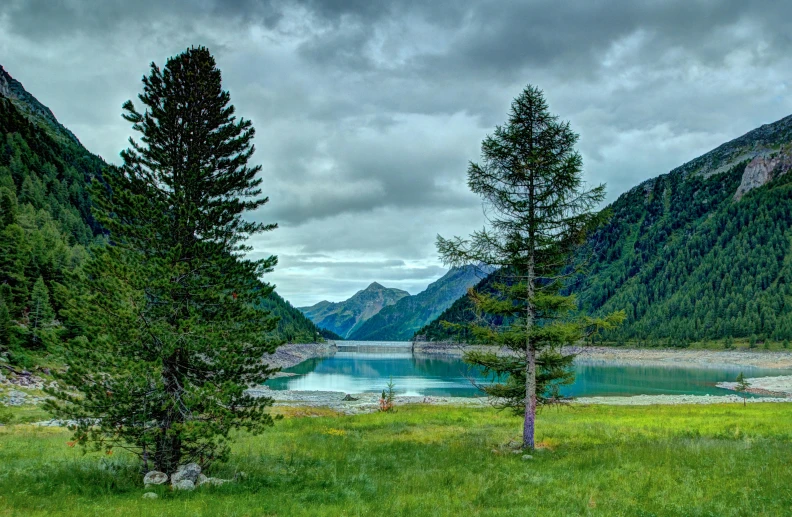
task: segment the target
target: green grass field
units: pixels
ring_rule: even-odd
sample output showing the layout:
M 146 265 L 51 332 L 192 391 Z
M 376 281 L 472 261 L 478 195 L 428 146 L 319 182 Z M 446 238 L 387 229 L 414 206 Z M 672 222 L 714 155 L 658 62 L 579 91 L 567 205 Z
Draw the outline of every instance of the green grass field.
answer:
M 516 515 L 789 515 L 792 511 L 792 404 L 622 407 L 593 406 L 546 410 L 540 414 L 538 437 L 542 447 L 527 461 L 503 445 L 519 437 L 520 419 L 494 410 L 422 406 L 400 407 L 397 413 L 339 416 L 316 410 L 293 410 L 269 432 L 259 437 L 239 436 L 230 462 L 215 468 L 211 475 L 230 477 L 239 470 L 248 474 L 244 480 L 223 486 L 176 493 L 158 486 L 158 500 L 142 500 L 145 490 L 133 460 L 120 453 L 109 456 L 100 453 L 82 454 L 79 448 L 68 448 L 69 431 L 21 424 L 0 427 L 0 515 L 300 516 L 305 515 L 437 516 Z

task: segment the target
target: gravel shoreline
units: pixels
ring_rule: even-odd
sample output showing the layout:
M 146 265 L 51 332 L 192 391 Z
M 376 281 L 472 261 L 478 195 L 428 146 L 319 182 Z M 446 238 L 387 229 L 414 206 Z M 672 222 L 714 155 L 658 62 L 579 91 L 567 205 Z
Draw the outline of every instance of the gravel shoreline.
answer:
M 745 379 L 751 385 L 746 391 L 750 393 L 765 395 L 772 395 L 784 397 L 792 397 L 792 375 L 780 376 L 753 378 Z M 716 386 L 731 390 L 735 390 L 737 382 L 721 382 Z
M 778 369 L 792 369 L 792 352 L 769 352 L 738 350 L 723 350 L 651 349 L 587 346 L 579 347 L 564 347 L 563 353 L 578 354 L 579 359 L 594 362 L 600 361 L 614 364 L 650 366 L 655 365 L 669 365 L 707 367 L 739 366 Z M 415 354 L 461 356 L 466 350 L 491 350 L 492 347 L 476 345 L 464 345 L 452 343 L 417 342 L 412 346 Z M 510 350 L 502 350 L 502 354 L 512 354 Z
M 247 392 L 254 396 L 273 397 L 275 407 L 318 407 L 330 409 L 339 413 L 349 415 L 376 412 L 380 395 L 376 393 L 366 393 L 356 394 L 350 397 L 341 392 L 323 391 L 307 391 L 273 390 L 266 387 L 251 389 Z M 709 404 L 734 403 L 743 403 L 743 399 L 738 395 L 713 396 L 709 395 L 636 395 L 634 396 L 582 397 L 572 400 L 571 405 L 613 405 L 626 406 Z M 396 396 L 394 401 L 396 406 L 408 404 L 419 404 L 474 407 L 486 407 L 493 405 L 489 399 L 481 397 L 435 397 L 413 396 Z M 792 402 L 792 398 L 782 397 L 747 398 L 747 403 L 777 403 Z
M 726 351 L 665 349 L 636 349 L 592 346 L 588 347 L 566 347 L 563 352 L 578 354 L 578 360 L 588 363 L 601 363 L 625 365 L 661 366 L 730 367 L 736 366 L 781 369 L 792 368 L 792 352 Z M 379 393 L 365 393 L 352 395 L 353 400 L 345 400 L 346 393 L 327 391 L 306 391 L 272 390 L 265 386 L 248 390 L 251 395 L 273 397 L 275 406 L 323 407 L 345 414 L 357 414 L 377 411 Z M 741 403 L 743 399 L 736 395 L 651 395 L 588 397 L 575 398 L 572 403 L 576 405 L 600 404 L 605 405 L 659 405 Z M 792 402 L 792 375 L 749 379 L 752 393 L 770 396 L 746 399 L 750 403 L 773 403 Z M 329 344 L 289 345 L 281 348 L 284 368 L 301 362 L 300 357 L 308 358 L 334 354 L 338 349 L 335 343 Z M 395 404 L 425 404 L 482 407 L 492 405 L 488 399 L 469 397 L 442 397 L 396 396 Z M 466 350 L 483 350 L 491 347 L 429 342 L 416 342 L 411 349 L 415 355 L 461 356 Z M 718 383 L 719 388 L 733 389 L 733 383 Z
M 327 341 L 320 343 L 294 344 L 285 344 L 276 349 L 275 353 L 264 357 L 262 361 L 271 367 L 276 368 L 288 368 L 296 365 L 309 359 L 317 357 L 331 356 L 338 352 L 338 347 L 334 341 Z M 280 372 L 275 377 L 289 375 L 284 373 Z

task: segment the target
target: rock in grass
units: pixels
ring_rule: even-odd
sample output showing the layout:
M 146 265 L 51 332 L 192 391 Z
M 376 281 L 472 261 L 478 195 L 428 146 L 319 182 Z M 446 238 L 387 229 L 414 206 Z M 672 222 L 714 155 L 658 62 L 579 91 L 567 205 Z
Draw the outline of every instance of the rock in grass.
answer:
M 201 473 L 201 467 L 196 463 L 190 463 L 188 464 L 179 466 L 176 472 L 171 475 L 171 482 L 175 487 L 175 484 L 183 480 L 189 480 L 195 485 Z
M 194 490 L 196 486 L 194 482 L 190 480 L 186 479 L 182 479 L 172 484 L 173 490 L 186 490 L 190 491 Z
M 195 483 L 196 487 L 200 486 L 206 483 L 210 478 L 209 478 L 202 473 L 200 473 Z
M 158 498 L 158 495 L 156 493 L 152 492 L 145 492 L 142 497 L 145 499 L 154 499 Z
M 143 481 L 145 486 L 154 485 L 160 485 L 166 483 L 168 480 L 168 476 L 166 473 L 159 471 L 149 471 L 144 477 Z
M 522 460 L 529 460 L 533 459 L 533 456 L 531 455 L 526 454 L 522 456 Z

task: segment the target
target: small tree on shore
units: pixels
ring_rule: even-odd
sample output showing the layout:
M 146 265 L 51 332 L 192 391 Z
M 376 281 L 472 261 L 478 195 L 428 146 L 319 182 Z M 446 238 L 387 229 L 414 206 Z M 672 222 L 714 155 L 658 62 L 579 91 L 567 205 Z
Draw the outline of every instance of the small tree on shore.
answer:
M 536 405 L 552 399 L 558 392 L 558 384 L 572 382 L 571 357 L 560 354 L 560 345 L 580 342 L 591 328 L 615 326 L 624 316 L 621 312 L 600 320 L 575 316 L 575 297 L 563 294 L 564 268 L 570 265 L 571 255 L 591 229 L 603 222 L 606 214 L 593 212 L 604 198 L 604 185 L 586 189 L 582 181 L 581 158 L 575 147 L 578 138 L 569 125 L 550 113 L 542 91 L 529 85 L 512 103 L 508 122 L 482 141 L 482 163 L 471 163 L 468 169 L 468 186 L 483 198 L 488 225 L 467 239 L 438 237 L 437 246 L 443 261 L 452 266 L 483 263 L 500 268 L 494 293 L 469 291 L 473 302 L 482 311 L 502 322 L 500 326 L 474 325 L 473 332 L 479 341 L 508 348 L 516 352 L 516 356 L 500 357 L 493 352 L 472 352 L 465 355 L 465 360 L 506 381 L 482 387 L 485 392 L 504 401 L 505 405 L 519 410 L 524 416 L 523 447 L 534 449 Z
M 272 399 L 251 397 L 245 389 L 264 382 L 272 371 L 261 360 L 279 344 L 266 337 L 277 321 L 254 304 L 273 290 L 258 279 L 276 264 L 275 256 L 255 261 L 243 259 L 245 238 L 276 226 L 247 221 L 240 214 L 261 207 L 268 199 L 260 196 L 258 167 L 249 167 L 254 131 L 249 120 L 235 118 L 228 92 L 221 89 L 221 74 L 207 48 L 192 48 L 168 60 L 163 70 L 152 63 L 150 74 L 143 78 L 142 113 L 129 100 L 124 106 L 124 117 L 141 136 L 140 141 L 130 140 L 131 148 L 122 152 L 123 166 L 105 171 L 106 184 L 93 183 L 94 214 L 109 233 L 110 244 L 99 249 L 67 289 L 61 288 L 65 319 L 73 338 L 66 343 L 68 369 L 58 374 L 59 388 L 48 391 L 58 399 L 47 405 L 57 417 L 76 421 L 75 441 L 107 449 L 119 446 L 140 455 L 147 470 L 151 462 L 157 470 L 172 472 L 181 462 L 198 461 L 204 466 L 227 455 L 229 432 L 240 427 L 257 434 L 273 421 L 266 409 Z
M 744 406 L 746 405 L 747 391 L 751 385 L 744 376 L 743 372 L 740 372 L 736 380 L 735 391 L 743 397 Z

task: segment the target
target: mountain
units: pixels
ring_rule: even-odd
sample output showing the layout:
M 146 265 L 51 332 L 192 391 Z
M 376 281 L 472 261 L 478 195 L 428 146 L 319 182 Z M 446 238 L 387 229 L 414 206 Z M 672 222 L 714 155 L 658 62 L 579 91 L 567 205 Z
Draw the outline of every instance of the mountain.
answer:
M 696 341 L 743 339 L 785 341 L 792 339 L 792 173 L 792 115 L 754 130 L 663 175 L 647 180 L 624 194 L 608 207 L 613 214 L 608 223 L 599 228 L 579 251 L 576 260 L 588 270 L 569 284 L 569 290 L 577 294 L 581 310 L 591 314 L 601 314 L 624 308 L 628 318 L 620 328 L 602 337 L 618 342 L 681 345 Z M 470 301 L 463 297 L 434 322 L 417 332 L 435 340 L 456 339 L 455 332 L 440 325 L 441 320 L 464 322 L 473 319 Z
M 378 283 L 374 282 L 365 289 L 357 292 L 352 297 L 345 301 L 336 303 L 327 301 L 322 301 L 310 307 L 303 307 L 299 309 L 312 321 L 317 325 L 333 332 L 347 340 L 364 322 L 378 313 L 385 307 L 392 305 L 410 295 L 405 291 L 393 288 L 386 288 Z
M 469 288 L 477 284 L 490 271 L 471 266 L 450 269 L 443 277 L 428 286 L 426 290 L 413 296 L 406 296 L 394 304 L 384 308 L 374 316 L 362 323 L 355 331 L 350 334 L 349 339 L 356 340 L 383 341 L 405 341 L 410 339 L 416 331 L 437 317 L 455 301 L 464 295 Z
M 260 301 L 260 306 L 279 318 L 278 325 L 276 331 L 276 337 L 283 339 L 289 343 L 304 343 L 315 342 L 323 339 L 338 340 L 342 338 L 333 332 L 317 326 L 300 311 L 274 291 L 270 296 Z
M 9 354 L 12 360 L 21 363 L 33 361 L 27 358 L 30 352 L 47 348 L 47 336 L 36 330 L 41 324 L 52 330 L 60 329 L 58 321 L 38 322 L 30 307 L 43 307 L 41 314 L 55 314 L 61 308 L 51 294 L 54 283 L 66 283 L 67 273 L 80 267 L 89 255 L 90 245 L 103 243 L 102 230 L 91 215 L 88 185 L 95 178 L 101 178 L 102 171 L 107 165 L 101 158 L 89 152 L 72 133 L 58 122 L 51 110 L 42 104 L 0 66 L 0 356 Z M 313 341 L 318 334 L 332 339 L 334 335 L 317 327 L 299 311 L 275 293 L 260 303 L 280 318 L 275 336 L 291 341 Z
M 51 110 L 39 102 L 35 97 L 25 90 L 21 83 L 10 76 L 0 64 L 0 95 L 11 101 L 27 118 L 44 129 L 57 139 L 71 142 L 79 145 L 79 141 L 75 135 L 61 124 L 57 120 Z M 88 152 L 83 147 L 83 151 Z

